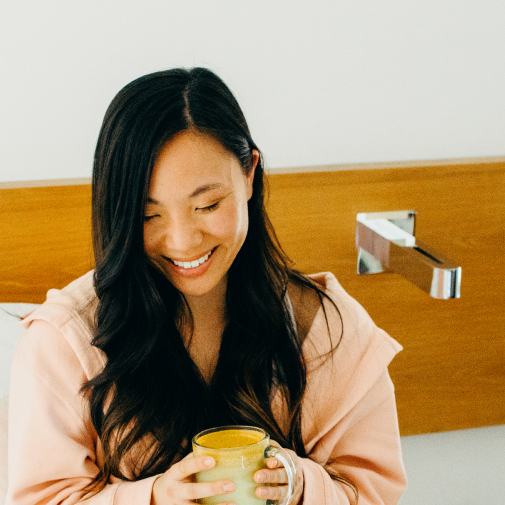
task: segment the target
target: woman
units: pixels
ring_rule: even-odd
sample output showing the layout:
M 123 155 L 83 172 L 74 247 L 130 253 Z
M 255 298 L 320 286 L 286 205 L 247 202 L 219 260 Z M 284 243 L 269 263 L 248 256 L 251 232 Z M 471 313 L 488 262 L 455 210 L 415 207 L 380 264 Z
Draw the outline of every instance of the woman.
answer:
M 28 329 L 17 348 L 13 369 L 11 398 L 9 504 L 106 504 L 171 505 L 193 503 L 201 497 L 233 493 L 234 482 L 194 483 L 194 473 L 208 469 L 203 458 L 192 458 L 190 439 L 202 429 L 229 424 L 254 425 L 264 428 L 277 443 L 290 450 L 303 484 L 291 503 L 309 505 L 352 503 L 358 495 L 360 503 L 397 503 L 405 487 L 393 390 L 386 366 L 401 347 L 373 324 L 364 310 L 344 292 L 331 273 L 307 277 L 290 268 L 271 227 L 264 206 L 264 175 L 261 154 L 251 137 L 242 111 L 226 85 L 208 69 L 160 71 L 137 79 L 120 91 L 108 108 L 98 141 L 93 170 L 93 238 L 96 269 L 59 291 L 49 290 L 47 301 L 22 322 Z M 285 494 L 286 472 L 275 458 L 270 458 L 267 469 L 255 473 L 257 497 L 279 501 Z

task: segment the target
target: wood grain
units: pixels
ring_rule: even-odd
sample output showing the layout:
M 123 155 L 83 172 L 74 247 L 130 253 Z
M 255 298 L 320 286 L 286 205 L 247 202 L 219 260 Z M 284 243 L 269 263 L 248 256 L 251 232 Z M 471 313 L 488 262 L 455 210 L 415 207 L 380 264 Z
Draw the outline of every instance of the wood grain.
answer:
M 405 347 L 392 363 L 390 370 L 396 389 L 401 435 L 408 435 L 492 425 L 505 423 L 505 310 L 505 271 L 503 259 L 505 239 L 505 162 L 478 162 L 446 165 L 270 175 L 269 213 L 281 242 L 297 268 L 305 272 L 333 271 L 346 290 L 364 306 L 376 322 Z M 90 186 L 67 186 L 0 189 L 0 301 L 42 302 L 48 288 L 63 286 L 92 267 L 90 228 Z M 417 238 L 462 265 L 461 298 L 456 300 L 435 300 L 394 273 L 360 276 L 356 275 L 355 222 L 357 213 L 406 209 L 417 210 Z
M 91 243 L 91 223 L 90 219 L 91 189 L 90 185 L 73 185 L 69 186 L 0 189 L 0 302 L 18 302 L 41 303 L 45 298 L 48 288 L 61 288 L 93 267 L 93 259 Z
M 505 239 L 505 163 L 481 164 L 305 174 L 287 174 L 271 176 L 270 215 L 281 242 L 297 268 L 305 272 L 333 271 L 345 289 L 365 307 L 376 323 L 402 344 L 404 348 L 389 367 L 396 388 L 401 434 L 408 435 L 492 425 L 505 423 L 505 273 L 503 258 Z M 461 298 L 456 300 L 436 300 L 394 273 L 362 276 L 356 275 L 355 222 L 357 212 L 375 212 L 408 209 L 417 210 L 417 238 L 462 265 Z

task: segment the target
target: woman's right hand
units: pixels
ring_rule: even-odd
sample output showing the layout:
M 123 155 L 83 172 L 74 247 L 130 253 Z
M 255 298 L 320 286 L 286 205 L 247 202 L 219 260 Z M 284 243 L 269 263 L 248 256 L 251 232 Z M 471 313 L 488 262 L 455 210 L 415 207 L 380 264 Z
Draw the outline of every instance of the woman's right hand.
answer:
M 151 500 L 151 505 L 188 505 L 194 503 L 198 499 L 216 495 L 229 494 L 235 491 L 235 484 L 229 480 L 223 480 L 212 482 L 195 483 L 194 474 L 201 471 L 209 470 L 215 466 L 215 462 L 214 458 L 206 456 L 194 457 L 192 453 L 183 459 L 170 467 L 167 471 L 155 480 L 152 491 Z M 222 505 L 234 505 L 234 502 L 222 502 Z

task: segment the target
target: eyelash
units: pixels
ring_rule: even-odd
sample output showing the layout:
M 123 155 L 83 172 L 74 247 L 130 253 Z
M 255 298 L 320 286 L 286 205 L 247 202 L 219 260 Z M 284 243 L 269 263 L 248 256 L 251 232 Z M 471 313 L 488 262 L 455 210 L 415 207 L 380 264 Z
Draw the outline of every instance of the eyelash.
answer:
M 211 212 L 216 209 L 219 206 L 220 202 L 217 202 L 209 206 L 201 208 L 197 208 L 197 210 L 200 210 L 204 212 Z M 147 222 L 157 216 L 155 215 L 151 215 L 153 216 L 144 216 L 144 222 Z
M 216 209 L 218 206 L 220 202 L 217 202 L 209 206 L 197 209 L 205 212 L 210 212 Z

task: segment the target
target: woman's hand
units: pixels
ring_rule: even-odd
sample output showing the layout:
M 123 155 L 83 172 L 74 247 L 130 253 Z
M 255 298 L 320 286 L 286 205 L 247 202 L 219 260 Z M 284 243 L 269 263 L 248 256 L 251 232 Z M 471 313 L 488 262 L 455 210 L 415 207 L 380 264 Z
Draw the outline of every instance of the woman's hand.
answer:
M 151 505 L 187 505 L 195 503 L 195 500 L 206 497 L 224 494 L 229 494 L 235 491 L 235 485 L 232 481 L 226 480 L 222 480 L 213 482 L 197 483 L 196 484 L 194 474 L 201 471 L 209 470 L 215 466 L 215 460 L 211 457 L 193 457 L 192 453 L 172 466 L 154 482 L 151 498 Z M 229 502 L 223 502 L 223 505 Z
M 274 484 L 263 487 L 258 486 L 256 490 L 256 496 L 264 500 L 284 500 L 287 494 L 288 488 L 288 477 L 283 465 L 276 457 L 270 457 L 266 462 L 269 469 L 263 469 L 255 472 L 254 479 L 256 483 L 263 484 Z M 295 477 L 296 481 L 296 488 L 295 493 L 290 501 L 289 505 L 299 505 L 303 494 L 303 471 L 298 457 L 293 450 L 283 449 L 288 452 L 295 466 L 296 473 Z M 274 441 L 270 441 L 272 446 L 280 447 L 280 445 Z

